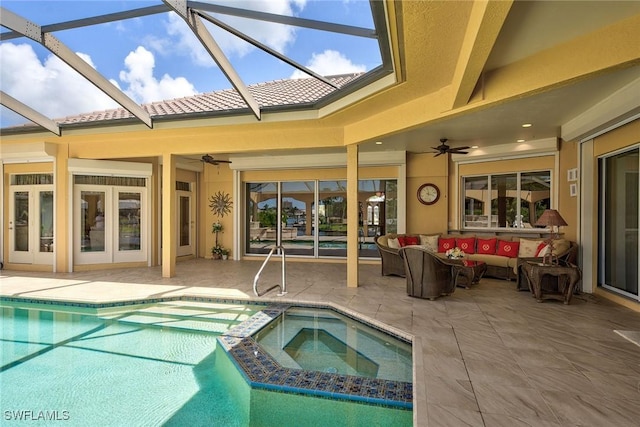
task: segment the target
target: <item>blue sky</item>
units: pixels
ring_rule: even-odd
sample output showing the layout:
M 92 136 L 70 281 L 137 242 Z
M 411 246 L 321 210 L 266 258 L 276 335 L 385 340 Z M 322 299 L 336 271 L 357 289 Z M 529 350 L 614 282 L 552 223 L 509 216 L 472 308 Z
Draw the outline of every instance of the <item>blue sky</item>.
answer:
M 211 58 L 204 50 L 183 20 L 173 13 L 167 13 L 54 33 L 54 35 L 138 103 L 145 103 L 182 97 L 232 87 Z M 79 76 L 42 46 L 24 37 L 0 42 L 0 89 L 50 118 L 55 118 L 118 107 L 115 103 Z M 374 40 L 245 19 L 211 14 L 215 17 L 322 75 L 328 75 L 371 70 L 381 63 L 377 44 Z M 373 28 L 369 2 L 365 0 L 253 0 L 249 1 L 210 1 L 217 4 L 368 28 Z M 162 1 L 122 1 L 104 0 L 82 1 L 3 1 L 1 6 L 39 25 L 44 25 L 126 10 L 157 5 Z M 246 84 L 304 76 L 288 65 L 220 29 L 207 25 L 212 34 Z M 0 127 L 23 123 L 27 120 L 0 106 Z

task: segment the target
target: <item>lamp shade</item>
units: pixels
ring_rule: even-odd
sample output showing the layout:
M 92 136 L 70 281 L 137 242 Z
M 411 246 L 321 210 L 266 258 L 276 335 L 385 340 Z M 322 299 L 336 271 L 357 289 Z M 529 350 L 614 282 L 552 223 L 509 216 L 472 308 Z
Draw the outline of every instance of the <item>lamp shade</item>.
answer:
M 554 226 L 564 226 L 568 225 L 556 209 L 548 209 L 544 211 L 544 212 L 535 224 L 537 226 L 547 226 L 545 227 Z

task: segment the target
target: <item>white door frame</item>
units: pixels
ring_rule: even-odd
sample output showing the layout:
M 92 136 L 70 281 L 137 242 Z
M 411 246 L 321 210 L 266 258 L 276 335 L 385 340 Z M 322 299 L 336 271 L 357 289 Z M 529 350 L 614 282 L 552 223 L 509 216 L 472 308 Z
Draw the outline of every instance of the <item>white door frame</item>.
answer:
M 39 213 L 41 209 L 39 196 L 41 192 L 54 192 L 54 184 L 44 184 L 42 185 L 20 185 L 10 186 L 9 193 L 9 216 L 8 220 L 9 230 L 9 243 L 8 262 L 24 264 L 36 264 L 53 265 L 53 240 L 45 242 L 52 249 L 49 251 L 41 251 L 41 236 L 38 231 L 41 227 Z M 21 192 L 27 193 L 28 201 L 28 223 L 26 228 L 28 248 L 28 251 L 15 251 L 16 228 L 15 207 L 15 194 Z

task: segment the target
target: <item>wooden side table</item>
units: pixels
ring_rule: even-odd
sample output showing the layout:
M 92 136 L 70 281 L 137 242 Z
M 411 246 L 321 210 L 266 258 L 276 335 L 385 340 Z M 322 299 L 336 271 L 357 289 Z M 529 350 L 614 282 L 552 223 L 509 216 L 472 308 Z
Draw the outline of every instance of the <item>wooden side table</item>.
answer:
M 530 290 L 538 302 L 542 302 L 544 298 L 554 298 L 563 300 L 564 304 L 568 305 L 572 297 L 576 287 L 581 277 L 581 273 L 578 267 L 572 264 L 564 266 L 562 265 L 549 265 L 537 262 L 527 261 L 521 265 L 528 281 Z M 547 275 L 557 277 L 557 286 L 554 290 L 551 286 L 543 287 L 543 277 Z

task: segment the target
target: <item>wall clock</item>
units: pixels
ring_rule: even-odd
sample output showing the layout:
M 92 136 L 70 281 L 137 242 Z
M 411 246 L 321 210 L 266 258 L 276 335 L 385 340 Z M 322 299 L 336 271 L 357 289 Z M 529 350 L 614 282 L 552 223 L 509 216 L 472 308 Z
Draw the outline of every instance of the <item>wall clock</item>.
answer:
M 429 205 L 435 204 L 438 200 L 440 196 L 440 191 L 438 187 L 434 184 L 430 183 L 425 183 L 418 188 L 417 195 L 418 199 L 422 204 Z

